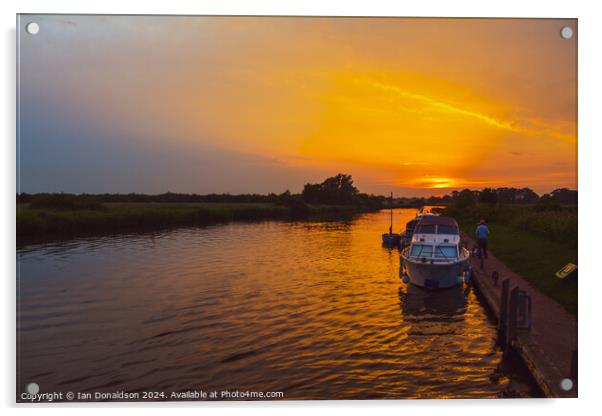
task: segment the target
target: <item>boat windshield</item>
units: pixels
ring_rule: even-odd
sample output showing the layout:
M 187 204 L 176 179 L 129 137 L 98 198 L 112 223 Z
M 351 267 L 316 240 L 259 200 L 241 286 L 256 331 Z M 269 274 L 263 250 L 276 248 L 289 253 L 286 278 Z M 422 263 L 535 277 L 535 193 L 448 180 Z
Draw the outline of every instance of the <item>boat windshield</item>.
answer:
M 429 245 L 414 244 L 411 249 L 410 256 L 415 257 L 432 257 L 433 251 L 433 246 Z
M 438 258 L 454 258 L 454 260 L 457 256 L 457 250 L 455 246 L 447 245 L 440 245 L 435 247 L 435 257 Z

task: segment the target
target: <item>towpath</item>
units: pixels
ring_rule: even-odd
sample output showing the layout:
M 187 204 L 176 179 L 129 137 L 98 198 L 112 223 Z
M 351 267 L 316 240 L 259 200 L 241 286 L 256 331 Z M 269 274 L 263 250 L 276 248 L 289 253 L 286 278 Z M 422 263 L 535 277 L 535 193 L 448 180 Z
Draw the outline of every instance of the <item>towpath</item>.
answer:
M 475 274 L 475 284 L 498 319 L 500 310 L 502 281 L 506 278 L 510 278 L 510 289 L 516 286 L 526 291 L 532 300 L 532 329 L 527 332 L 520 332 L 517 336 L 514 346 L 522 356 L 537 382 L 547 396 L 556 397 L 576 397 L 576 386 L 569 392 L 563 391 L 560 387 L 561 380 L 565 378 L 571 378 L 571 363 L 573 352 L 577 350 L 577 320 L 558 303 L 542 293 L 530 284 L 526 279 L 515 273 L 491 253 L 487 253 L 489 258 L 485 260 L 483 269 L 480 268 L 480 259 L 471 257 L 471 264 Z M 471 249 L 475 244 L 474 240 L 463 234 L 462 238 Z M 499 279 L 496 286 L 492 278 L 493 272 L 499 273 Z M 556 279 L 554 275 L 549 279 Z

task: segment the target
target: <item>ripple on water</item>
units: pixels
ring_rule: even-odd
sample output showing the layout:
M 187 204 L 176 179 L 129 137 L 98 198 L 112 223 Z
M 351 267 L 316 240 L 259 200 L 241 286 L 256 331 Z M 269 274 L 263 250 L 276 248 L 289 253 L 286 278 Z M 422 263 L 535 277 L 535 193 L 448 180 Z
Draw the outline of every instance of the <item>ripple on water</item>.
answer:
M 288 399 L 398 398 L 407 397 L 494 397 L 508 387 L 507 378 L 491 380 L 502 358 L 492 342 L 496 331 L 471 291 L 462 287 L 444 292 L 428 292 L 401 284 L 398 278 L 399 252 L 378 247 L 379 234 L 387 228 L 388 213 L 373 213 L 349 222 L 284 222 L 238 223 L 149 234 L 104 237 L 28 247 L 18 251 L 20 300 L 18 314 L 19 366 L 21 383 L 36 381 L 44 391 L 60 390 L 99 391 L 158 389 L 181 390 L 192 388 L 267 391 L 283 391 Z M 401 210 L 396 214 L 400 224 L 414 216 L 414 210 Z

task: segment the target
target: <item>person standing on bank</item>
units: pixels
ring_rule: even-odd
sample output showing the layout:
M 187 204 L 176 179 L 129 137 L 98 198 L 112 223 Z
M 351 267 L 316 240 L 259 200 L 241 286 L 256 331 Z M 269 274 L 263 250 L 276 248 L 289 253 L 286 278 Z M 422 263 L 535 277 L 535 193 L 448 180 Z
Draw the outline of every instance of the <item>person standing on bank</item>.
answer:
M 478 225 L 476 229 L 476 236 L 480 255 L 484 258 L 487 258 L 487 239 L 490 234 L 489 228 L 486 226 L 485 220 L 481 220 Z

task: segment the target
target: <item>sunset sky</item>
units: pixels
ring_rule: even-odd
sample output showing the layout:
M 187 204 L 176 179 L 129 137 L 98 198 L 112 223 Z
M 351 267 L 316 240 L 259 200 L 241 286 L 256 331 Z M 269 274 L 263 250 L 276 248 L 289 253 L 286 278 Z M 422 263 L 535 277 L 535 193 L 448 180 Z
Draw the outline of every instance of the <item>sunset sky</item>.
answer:
M 44 16 L 22 16 L 20 31 L 18 179 L 20 192 L 226 192 L 235 193 L 300 191 L 304 183 L 320 181 L 339 172 L 352 174 L 360 191 L 383 194 L 392 191 L 401 196 L 446 194 L 456 189 L 510 186 L 530 187 L 540 194 L 561 187 L 577 188 L 577 156 L 576 37 L 565 41 L 558 33 L 567 24 L 577 33 L 577 20 L 223 17 Z M 24 25 L 32 20 L 40 24 L 39 35 L 26 35 Z

